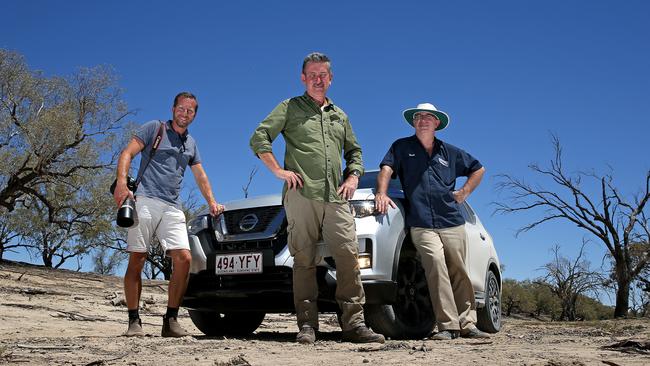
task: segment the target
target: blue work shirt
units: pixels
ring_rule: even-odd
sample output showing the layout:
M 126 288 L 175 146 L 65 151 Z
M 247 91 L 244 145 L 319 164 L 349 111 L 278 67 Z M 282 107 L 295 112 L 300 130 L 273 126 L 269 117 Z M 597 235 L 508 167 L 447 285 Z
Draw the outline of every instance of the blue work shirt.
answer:
M 414 136 L 398 139 L 393 143 L 379 166 L 387 165 L 393 169 L 393 179 L 397 174 L 402 185 L 408 203 L 406 211 L 406 224 L 410 227 L 433 228 L 446 228 L 461 225 L 466 223 L 459 210 L 459 205 L 455 200 L 452 193 L 455 189 L 456 178 L 466 176 L 483 167 L 479 161 L 463 150 L 436 138 L 431 157 L 414 134 Z
M 201 158 L 195 140 L 189 134 L 187 129 L 182 136 L 172 128 L 171 121 L 166 121 L 165 126 L 165 132 L 154 156 L 145 171 L 135 195 L 158 199 L 180 208 L 181 204 L 179 199 L 182 181 L 186 167 L 201 163 Z M 141 153 L 139 172 L 150 158 L 151 149 L 159 128 L 161 121 L 153 120 L 142 125 L 133 136 L 142 142 L 145 146 Z

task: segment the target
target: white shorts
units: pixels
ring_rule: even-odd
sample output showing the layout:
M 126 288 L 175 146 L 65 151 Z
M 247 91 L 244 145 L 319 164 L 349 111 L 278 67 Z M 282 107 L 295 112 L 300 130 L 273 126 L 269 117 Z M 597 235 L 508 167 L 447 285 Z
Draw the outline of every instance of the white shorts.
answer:
M 139 196 L 136 200 L 136 206 L 135 225 L 128 229 L 127 244 L 127 251 L 132 252 L 147 253 L 154 233 L 158 239 L 162 248 L 165 253 L 170 250 L 184 249 L 188 250 L 190 249 L 185 217 L 183 211 L 166 202 L 153 198 Z

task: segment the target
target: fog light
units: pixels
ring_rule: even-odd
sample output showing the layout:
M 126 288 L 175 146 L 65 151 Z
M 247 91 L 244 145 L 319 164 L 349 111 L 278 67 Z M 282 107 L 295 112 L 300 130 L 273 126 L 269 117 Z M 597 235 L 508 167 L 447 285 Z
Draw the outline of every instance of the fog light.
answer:
M 361 270 L 362 269 L 371 268 L 372 266 L 372 260 L 371 255 L 367 254 L 360 254 L 358 260 L 358 262 Z

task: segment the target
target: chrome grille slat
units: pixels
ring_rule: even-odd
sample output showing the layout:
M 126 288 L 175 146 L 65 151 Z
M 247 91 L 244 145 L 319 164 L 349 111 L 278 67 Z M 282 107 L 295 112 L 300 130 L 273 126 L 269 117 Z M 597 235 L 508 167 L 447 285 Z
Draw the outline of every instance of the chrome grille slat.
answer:
M 227 211 L 224 213 L 227 232 L 229 235 L 248 234 L 264 232 L 275 217 L 279 214 L 282 209 L 282 206 L 270 206 L 268 207 L 261 207 L 246 209 Z M 251 214 L 256 215 L 259 221 L 257 223 L 252 229 L 245 231 L 240 228 L 240 222 L 245 216 Z

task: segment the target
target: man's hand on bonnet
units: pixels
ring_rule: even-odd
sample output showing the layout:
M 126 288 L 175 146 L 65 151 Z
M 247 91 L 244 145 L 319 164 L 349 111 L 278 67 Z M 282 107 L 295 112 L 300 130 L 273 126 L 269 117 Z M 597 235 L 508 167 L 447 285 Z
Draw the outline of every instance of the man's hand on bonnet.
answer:
M 375 209 L 381 214 L 386 214 L 389 206 L 395 209 L 397 208 L 396 204 L 384 193 L 377 193 L 375 196 Z
M 216 201 L 209 203 L 209 206 L 211 215 L 216 217 L 217 216 L 221 214 L 225 210 L 225 206 L 222 205 L 217 203 Z

